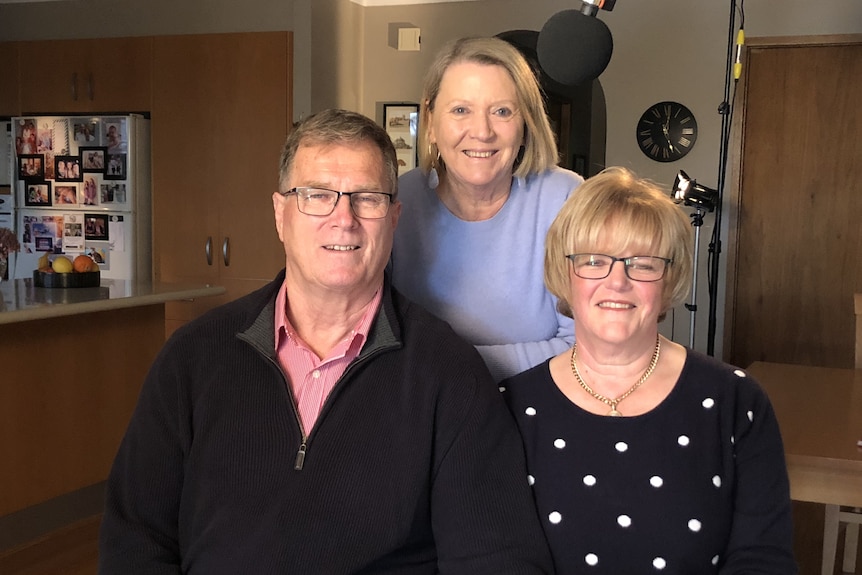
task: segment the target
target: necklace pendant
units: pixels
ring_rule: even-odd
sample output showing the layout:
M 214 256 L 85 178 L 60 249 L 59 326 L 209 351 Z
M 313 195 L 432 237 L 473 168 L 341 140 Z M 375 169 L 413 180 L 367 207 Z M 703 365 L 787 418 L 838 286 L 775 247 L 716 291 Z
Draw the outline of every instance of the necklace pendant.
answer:
M 617 417 L 622 416 L 621 412 L 619 412 L 614 406 L 608 414 L 608 416 L 615 417 Z

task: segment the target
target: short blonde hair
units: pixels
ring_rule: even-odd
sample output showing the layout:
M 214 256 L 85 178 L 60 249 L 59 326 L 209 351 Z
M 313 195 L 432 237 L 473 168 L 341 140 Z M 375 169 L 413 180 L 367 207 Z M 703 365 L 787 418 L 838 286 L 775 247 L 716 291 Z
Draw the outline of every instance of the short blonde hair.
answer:
M 662 302 L 659 321 L 663 319 L 667 311 L 684 300 L 689 292 L 693 261 L 692 230 L 686 215 L 656 183 L 638 177 L 626 168 L 610 167 L 587 180 L 566 200 L 548 231 L 545 247 L 544 279 L 547 289 L 558 298 L 560 312 L 572 317 L 570 298 L 570 263 L 566 256 L 575 253 L 593 253 L 601 246 L 613 256 L 651 255 L 672 259 L 663 279 Z M 631 249 L 640 250 L 650 249 L 652 253 L 631 253 Z
M 420 166 L 426 173 L 433 167 L 440 171 L 445 171 L 445 165 L 437 161 L 438 153 L 435 146 L 430 143 L 430 117 L 434 109 L 444 74 L 454 64 L 469 62 L 483 65 L 503 67 L 515 85 L 519 110 L 523 118 L 525 135 L 524 152 L 514 171 L 514 176 L 521 177 L 542 172 L 557 164 L 558 160 L 557 144 L 547 116 L 543 95 L 533 70 L 518 49 L 504 40 L 494 37 L 461 38 L 448 43 L 438 54 L 425 76 L 420 116 L 419 152 Z

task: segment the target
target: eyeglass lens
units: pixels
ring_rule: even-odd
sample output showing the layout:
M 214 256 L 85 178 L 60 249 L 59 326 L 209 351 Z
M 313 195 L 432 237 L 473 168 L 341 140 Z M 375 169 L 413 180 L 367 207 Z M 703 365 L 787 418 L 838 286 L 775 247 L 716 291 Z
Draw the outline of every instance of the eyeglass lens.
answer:
M 349 200 L 354 213 L 358 217 L 368 219 L 379 219 L 387 215 L 392 195 L 381 192 L 341 192 L 319 188 L 294 188 L 287 193 L 296 193 L 299 211 L 307 215 L 322 216 L 330 215 L 334 210 L 341 196 L 346 196 Z
M 614 264 L 618 261 L 623 263 L 626 274 L 631 280 L 649 282 L 663 279 L 669 259 L 653 256 L 634 256 L 626 258 L 618 258 L 602 254 L 573 254 L 566 257 L 572 262 L 574 273 L 578 276 L 585 279 L 602 279 L 608 277 Z

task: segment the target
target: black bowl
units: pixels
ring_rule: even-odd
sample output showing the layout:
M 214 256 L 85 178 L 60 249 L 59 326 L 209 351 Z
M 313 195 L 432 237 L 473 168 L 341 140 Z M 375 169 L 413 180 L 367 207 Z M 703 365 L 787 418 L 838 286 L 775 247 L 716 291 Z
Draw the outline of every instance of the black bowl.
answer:
M 61 273 L 54 272 L 48 273 L 37 270 L 33 270 L 34 287 L 53 288 L 77 288 L 96 287 L 100 285 L 100 271 L 77 273 L 79 272 Z

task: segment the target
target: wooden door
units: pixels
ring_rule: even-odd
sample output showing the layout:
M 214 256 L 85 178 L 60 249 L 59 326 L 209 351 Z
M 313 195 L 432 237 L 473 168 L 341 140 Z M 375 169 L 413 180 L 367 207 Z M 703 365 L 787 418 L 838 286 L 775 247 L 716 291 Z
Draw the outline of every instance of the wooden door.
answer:
M 0 116 L 15 116 L 20 114 L 20 105 L 18 93 L 18 52 L 17 43 L 13 42 L 0 42 Z
M 21 107 L 24 113 L 42 114 L 147 112 L 151 107 L 151 37 L 135 38 L 121 38 L 24 42 L 20 44 L 20 73 Z
M 730 362 L 744 367 L 757 360 L 849 368 L 853 363 L 853 293 L 862 291 L 862 110 L 862 36 L 846 39 L 813 39 L 776 45 L 749 40 L 738 115 L 741 147 L 733 200 L 739 211 L 731 216 L 725 354 Z

